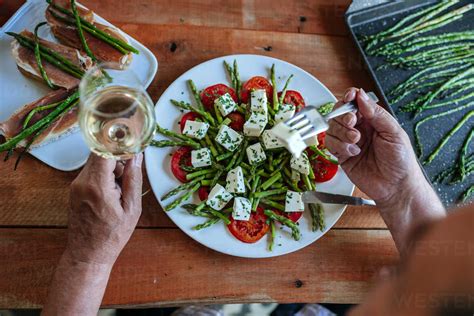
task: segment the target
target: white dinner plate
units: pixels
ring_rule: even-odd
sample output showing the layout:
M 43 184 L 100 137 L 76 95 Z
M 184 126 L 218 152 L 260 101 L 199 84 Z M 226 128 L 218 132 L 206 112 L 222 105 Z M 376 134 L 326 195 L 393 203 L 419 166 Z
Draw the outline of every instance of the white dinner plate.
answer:
M 8 21 L 5 25 L 0 28 L 0 122 L 8 119 L 13 112 L 24 105 L 40 98 L 51 91 L 44 84 L 25 76 L 18 71 L 15 61 L 11 54 L 10 46 L 12 38 L 4 33 L 8 31 L 19 32 L 25 29 L 32 31 L 38 23 L 45 20 L 44 14 L 48 4 L 43 0 L 28 0 Z M 74 170 L 81 167 L 86 161 L 90 152 L 77 128 L 73 133 L 68 134 L 55 141 L 34 149 L 29 152 L 38 159 L 54 168 L 65 171 Z M 135 39 L 122 32 L 128 39 L 133 46 L 139 50 L 140 54 L 134 54 L 130 66 L 140 79 L 145 87 L 149 86 L 157 71 L 158 63 L 153 53 Z M 39 31 L 39 36 L 48 40 L 57 42 L 48 27 L 44 27 Z M 111 26 L 113 25 L 95 14 L 96 22 Z
M 333 102 L 337 100 L 324 85 L 309 73 L 287 62 L 269 57 L 256 55 L 232 55 L 218 58 L 205 62 L 187 71 L 173 82 L 163 94 L 156 105 L 155 110 L 158 123 L 163 127 L 178 132 L 179 127 L 178 123 L 183 113 L 170 103 L 170 99 L 174 99 L 192 102 L 193 98 L 187 86 L 186 80 L 193 79 L 199 90 L 218 83 L 224 83 L 230 86 L 223 63 L 224 59 L 231 64 L 235 58 L 238 64 L 242 82 L 252 77 L 258 75 L 269 77 L 270 68 L 274 62 L 276 68 L 277 84 L 279 91 L 290 74 L 295 74 L 289 88 L 300 92 L 304 98 L 307 104 L 321 105 L 327 102 Z M 307 210 L 299 223 L 302 236 L 300 240 L 296 241 L 292 239 L 287 229 L 278 229 L 275 244 L 273 251 L 268 251 L 268 238 L 266 237 L 253 244 L 247 244 L 235 239 L 222 222 L 200 231 L 193 230 L 192 227 L 205 221 L 205 219 L 190 215 L 183 209 L 179 207 L 167 213 L 173 222 L 184 232 L 192 238 L 207 247 L 223 253 L 239 257 L 262 258 L 282 255 L 296 251 L 312 243 L 318 239 L 334 225 L 344 211 L 345 207 L 340 205 L 324 205 L 326 222 L 326 229 L 323 231 L 311 232 L 311 216 Z M 167 192 L 180 184 L 173 176 L 170 169 L 170 154 L 176 149 L 172 148 L 160 148 L 148 147 L 145 153 L 146 168 L 152 189 L 157 199 L 162 206 L 167 205 L 173 198 L 164 202 L 159 201 L 161 197 Z M 330 182 L 317 185 L 317 190 L 349 195 L 353 192 L 354 186 L 340 168 L 337 174 Z M 197 204 L 199 200 L 196 193 L 192 201 Z M 160 135 L 155 139 L 163 139 Z

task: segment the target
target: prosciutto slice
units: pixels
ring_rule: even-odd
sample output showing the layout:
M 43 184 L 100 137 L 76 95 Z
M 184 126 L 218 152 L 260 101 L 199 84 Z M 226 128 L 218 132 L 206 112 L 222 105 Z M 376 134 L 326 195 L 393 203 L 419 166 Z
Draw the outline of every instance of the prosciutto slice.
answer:
M 62 101 L 66 99 L 72 92 L 64 89 L 60 89 L 51 92 L 45 96 L 24 106 L 12 114 L 12 116 L 7 120 L 0 123 L 0 135 L 3 135 L 7 140 L 17 135 L 22 131 L 25 118 L 34 108 Z M 77 127 L 77 107 L 75 107 L 63 115 L 53 123 L 37 137 L 31 147 L 36 147 L 53 141 L 57 139 L 61 136 L 71 131 Z M 30 126 L 51 112 L 54 109 L 37 112 L 32 118 L 28 126 Z M 28 143 L 28 139 L 22 141 L 18 146 L 23 147 Z
M 46 10 L 45 16 L 53 34 L 63 44 L 82 50 L 83 48 L 75 25 L 68 24 L 55 17 L 51 12 L 52 10 L 56 14 L 65 18 L 71 18 L 63 14 L 51 5 Z M 128 66 L 132 60 L 132 53 L 124 54 L 117 50 L 107 43 L 95 37 L 84 31 L 84 36 L 88 45 L 94 56 L 101 61 L 117 63 L 120 66 L 115 68 L 123 69 Z M 97 28 L 104 31 L 110 35 L 127 42 L 129 41 L 122 35 L 118 29 L 109 27 L 95 22 L 93 20 L 93 11 L 82 8 L 78 11 L 80 16 L 89 22 L 94 24 Z M 53 2 L 65 8 L 70 8 L 70 1 L 57 0 Z
M 12 49 L 12 54 L 20 71 L 25 75 L 30 76 L 43 82 L 44 81 L 41 75 L 34 53 L 31 49 L 21 46 L 17 40 L 13 40 L 11 45 Z M 86 70 L 90 68 L 93 64 L 91 58 L 74 48 L 55 43 L 40 38 L 41 45 L 51 49 L 65 57 L 81 69 Z M 42 64 L 45 71 L 52 83 L 59 87 L 71 89 L 79 85 L 80 79 L 77 78 L 60 69 L 43 59 Z M 20 34 L 33 40 L 34 38 L 34 34 L 24 29 Z

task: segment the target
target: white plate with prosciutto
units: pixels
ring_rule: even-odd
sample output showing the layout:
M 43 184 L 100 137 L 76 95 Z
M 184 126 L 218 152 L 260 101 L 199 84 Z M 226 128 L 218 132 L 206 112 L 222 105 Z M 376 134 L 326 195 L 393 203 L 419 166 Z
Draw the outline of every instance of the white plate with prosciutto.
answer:
M 0 144 L 0 153 L 7 155 L 16 149 L 23 153 L 27 151 L 40 160 L 54 168 L 65 171 L 77 169 L 86 162 L 89 151 L 77 127 L 77 86 L 82 75 L 96 62 L 113 62 L 119 67 L 130 67 L 147 88 L 155 76 L 158 65 L 156 58 L 147 48 L 134 39 L 78 3 L 73 8 L 70 1 L 29 0 L 20 8 L 0 30 L 0 134 L 6 138 L 6 142 Z
M 292 156 L 270 130 L 279 122 L 290 118 L 307 104 L 319 106 L 318 110 L 324 114 L 331 111 L 336 99 L 324 85 L 309 73 L 289 63 L 277 59 L 255 55 L 232 55 L 207 61 L 191 69 L 176 79 L 162 95 L 155 108 L 157 120 L 157 135 L 145 155 L 147 173 L 155 196 L 166 213 L 181 230 L 200 243 L 219 252 L 239 257 L 258 258 L 277 256 L 293 252 L 314 242 L 329 230 L 344 212 L 345 207 L 341 205 L 303 204 L 300 193 L 305 190 L 315 190 L 348 195 L 352 194 L 354 186 L 324 147 L 324 134 L 308 140 L 306 152 L 298 157 Z

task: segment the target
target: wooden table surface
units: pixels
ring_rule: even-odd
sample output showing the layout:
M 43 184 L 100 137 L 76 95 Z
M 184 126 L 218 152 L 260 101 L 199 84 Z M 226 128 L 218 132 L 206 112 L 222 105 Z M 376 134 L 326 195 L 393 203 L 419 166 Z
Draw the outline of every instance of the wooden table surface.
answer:
M 103 302 L 104 306 L 151 306 L 202 303 L 271 302 L 310 302 L 359 303 L 371 286 L 374 275 L 380 268 L 397 262 L 398 254 L 385 225 L 375 209 L 349 207 L 335 226 L 317 242 L 295 253 L 276 258 L 255 260 L 231 257 L 205 248 L 188 237 L 171 222 L 158 205 L 151 192 L 144 197 L 142 216 L 137 229 L 115 265 Z M 211 58 L 236 53 L 262 54 L 286 60 L 308 71 L 322 81 L 338 98 L 348 86 L 361 86 L 370 91 L 373 85 L 348 34 L 343 18 L 350 1 L 346 0 L 287 1 L 283 0 L 245 0 L 195 1 L 177 0 L 162 1 L 88 0 L 83 3 L 151 49 L 159 61 L 158 73 L 148 91 L 155 102 L 168 85 L 186 70 Z M 63 172 L 55 170 L 28 156 L 17 171 L 13 171 L 14 159 L 0 165 L 0 297 L 0 308 L 41 308 L 54 268 L 65 246 L 70 184 L 78 172 Z M 19 0 L 0 1 L 1 24 L 24 2 Z M 150 187 L 145 179 L 145 189 Z

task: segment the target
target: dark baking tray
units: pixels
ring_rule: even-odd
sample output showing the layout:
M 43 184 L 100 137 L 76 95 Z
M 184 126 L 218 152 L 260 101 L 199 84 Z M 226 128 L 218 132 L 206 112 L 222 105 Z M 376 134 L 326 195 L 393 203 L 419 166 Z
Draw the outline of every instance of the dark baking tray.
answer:
M 391 26 L 404 17 L 416 11 L 438 2 L 439 1 L 413 1 L 399 1 L 386 3 L 346 14 L 346 22 L 353 38 L 361 54 L 381 96 L 389 111 L 395 116 L 414 144 L 414 123 L 420 119 L 434 113 L 442 112 L 443 108 L 423 112 L 416 120 L 412 119 L 411 114 L 396 111 L 400 104 L 391 104 L 386 95 L 392 88 L 412 75 L 415 71 L 403 70 L 391 67 L 381 70 L 375 70 L 384 63 L 383 58 L 365 55 L 362 45 L 357 36 L 377 33 Z M 470 125 L 457 132 L 432 163 L 424 167 L 425 174 L 430 181 L 440 172 L 453 165 L 457 158 L 460 149 L 465 138 L 474 125 L 471 119 Z M 420 135 L 424 145 L 425 156 L 431 152 L 443 136 L 466 114 L 467 110 L 440 119 L 434 120 L 424 125 L 420 131 Z M 473 182 L 472 176 L 463 183 L 455 185 L 433 184 L 444 204 L 449 205 L 457 202 L 459 197 Z M 425 33 L 422 35 L 432 35 L 441 33 L 474 29 L 474 12 L 472 10 L 461 19 L 435 31 Z M 461 1 L 455 8 L 474 2 L 473 0 Z M 416 97 L 412 95 L 401 102 L 408 102 Z

